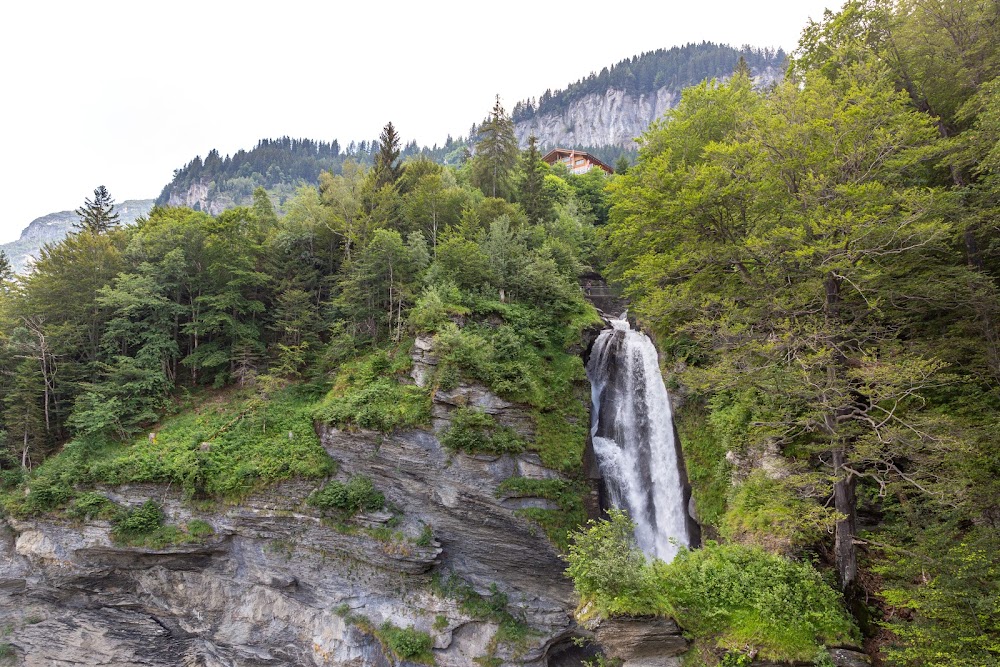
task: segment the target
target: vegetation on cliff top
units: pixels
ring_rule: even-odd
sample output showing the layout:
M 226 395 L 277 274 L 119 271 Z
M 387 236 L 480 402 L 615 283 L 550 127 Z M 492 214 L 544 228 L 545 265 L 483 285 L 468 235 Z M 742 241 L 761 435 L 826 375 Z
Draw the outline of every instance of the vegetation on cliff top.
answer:
M 780 49 L 756 49 L 746 46 L 741 49 L 709 42 L 700 42 L 646 52 L 621 61 L 555 92 L 548 90 L 539 98 L 518 102 L 514 107 L 512 115 L 515 122 L 531 119 L 536 115 L 559 114 L 575 101 L 589 94 L 603 95 L 608 89 L 623 90 L 633 95 L 648 95 L 667 85 L 677 91 L 707 79 L 720 78 L 731 75 L 741 56 L 755 75 L 765 68 L 783 68 L 787 55 Z
M 251 204 L 214 216 L 184 208 L 158 207 L 134 226 L 90 225 L 46 248 L 32 274 L 16 280 L 5 274 L 0 295 L 0 461 L 9 511 L 31 514 L 56 510 L 89 514 L 93 486 L 146 482 L 169 484 L 191 498 L 239 499 L 269 484 L 292 478 L 325 478 L 336 466 L 320 445 L 312 421 L 384 431 L 430 427 L 432 393 L 475 382 L 524 407 L 525 423 L 537 422 L 522 446 L 538 451 L 544 462 L 573 476 L 580 469 L 586 432 L 580 359 L 566 350 L 597 317 L 575 284 L 578 273 L 592 261 L 594 209 L 603 210 L 603 175 L 580 177 L 542 163 L 536 149 L 503 157 L 482 147 L 463 168 L 447 168 L 426 159 L 401 160 L 398 135 L 388 125 L 368 167 L 351 161 L 339 173 L 323 172 L 319 188 L 301 188 L 279 216 L 263 188 L 254 190 Z M 413 384 L 409 354 L 414 335 L 433 336 L 439 367 L 424 388 Z M 355 510 L 350 486 L 333 483 L 314 497 L 325 509 Z M 497 145 L 510 148 L 513 130 L 502 106 L 492 112 Z M 490 447 L 481 429 L 471 429 L 457 450 L 478 451 Z M 305 153 L 334 149 L 296 144 Z

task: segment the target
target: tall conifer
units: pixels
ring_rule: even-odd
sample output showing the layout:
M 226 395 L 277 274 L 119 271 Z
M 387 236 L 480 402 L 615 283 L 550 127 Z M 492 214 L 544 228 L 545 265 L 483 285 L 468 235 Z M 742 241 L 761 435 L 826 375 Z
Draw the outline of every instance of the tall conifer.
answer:
M 94 190 L 94 199 L 85 199 L 84 205 L 75 211 L 79 218 L 79 222 L 74 224 L 74 228 L 80 231 L 88 231 L 96 233 L 103 233 L 108 231 L 119 224 L 119 215 L 114 209 L 114 200 L 108 192 L 105 186 L 101 185 Z

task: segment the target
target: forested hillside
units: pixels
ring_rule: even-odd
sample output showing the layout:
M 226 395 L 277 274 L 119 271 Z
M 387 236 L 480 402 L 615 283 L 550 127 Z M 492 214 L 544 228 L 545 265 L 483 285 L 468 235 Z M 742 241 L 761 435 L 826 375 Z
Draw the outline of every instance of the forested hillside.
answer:
M 159 205 L 181 205 L 217 214 L 231 207 L 250 204 L 256 187 L 265 187 L 274 202 L 281 208 L 301 185 L 316 185 L 322 172 L 340 174 L 344 162 L 349 161 L 370 167 L 378 146 L 378 140 L 354 142 L 342 147 L 337 139 L 329 142 L 283 137 L 279 139 L 263 139 L 250 151 L 241 150 L 230 156 L 223 157 L 213 148 L 203 160 L 199 155 L 182 168 L 175 170 L 173 178 L 165 187 L 155 202 Z M 405 159 L 419 155 L 443 164 L 457 164 L 464 156 L 465 140 L 448 138 L 444 145 L 420 149 L 414 141 L 401 148 L 401 156 Z
M 499 104 L 481 129 L 478 155 L 457 171 L 421 157 L 403 162 L 394 128 L 388 124 L 370 169 L 349 159 L 338 176 L 324 171 L 318 187 L 303 187 L 286 203 L 287 213 L 279 219 L 263 187 L 255 189 L 252 206 L 233 208 L 216 217 L 184 207 L 158 207 L 134 226 L 91 225 L 44 249 L 33 273 L 17 281 L 5 275 L 2 296 L 2 390 L 6 480 L 13 481 L 35 468 L 71 438 L 127 440 L 168 410 L 178 390 L 233 386 L 263 388 L 306 379 L 323 388 L 340 362 L 368 349 L 401 343 L 415 329 L 443 327 L 449 313 L 538 311 L 558 320 L 584 308 L 575 278 L 592 260 L 594 221 L 604 214 L 601 174 L 578 176 L 550 171 L 534 148 L 521 154 L 512 140 L 511 121 Z M 503 381 L 516 394 L 533 385 L 526 368 L 512 367 Z M 531 350 L 517 342 L 533 330 L 503 327 L 505 349 L 496 362 L 513 350 Z
M 781 70 L 787 56 L 782 49 L 761 49 L 745 46 L 740 49 L 711 42 L 701 42 L 647 52 L 626 59 L 554 92 L 550 89 L 537 98 L 521 101 L 514 105 L 512 116 L 515 123 L 528 120 L 537 115 L 562 113 L 574 102 L 589 94 L 603 95 L 609 89 L 619 90 L 634 96 L 655 94 L 660 88 L 669 87 L 678 90 L 708 79 L 730 76 L 741 55 L 756 76 L 773 69 Z

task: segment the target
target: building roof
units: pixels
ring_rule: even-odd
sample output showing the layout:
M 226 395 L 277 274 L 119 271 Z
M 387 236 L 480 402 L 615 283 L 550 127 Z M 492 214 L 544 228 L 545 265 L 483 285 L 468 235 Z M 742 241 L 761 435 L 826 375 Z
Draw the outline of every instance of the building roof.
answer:
M 614 172 L 613 168 L 589 153 L 584 151 L 564 148 L 556 148 L 551 150 L 542 157 L 542 160 L 549 164 L 553 164 L 555 162 L 570 156 L 577 156 L 585 158 L 591 163 L 601 168 L 606 172 L 610 174 Z

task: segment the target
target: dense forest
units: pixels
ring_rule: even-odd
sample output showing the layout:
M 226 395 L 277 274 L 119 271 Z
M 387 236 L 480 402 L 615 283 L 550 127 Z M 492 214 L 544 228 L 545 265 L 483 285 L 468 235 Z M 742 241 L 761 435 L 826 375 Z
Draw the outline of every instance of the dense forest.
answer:
M 472 378 L 531 411 L 535 433 L 531 442 L 481 412 L 463 408 L 441 440 L 451 452 L 502 454 L 530 449 L 567 479 L 519 480 L 554 503 L 528 515 L 564 552 L 581 603 L 579 616 L 671 616 L 686 630 L 695 664 L 749 665 L 754 659 L 830 665 L 826 647 L 862 644 L 877 665 L 976 667 L 1000 665 L 1000 419 L 1000 44 L 997 0 L 854 0 L 806 27 L 783 82 L 761 91 L 745 71 L 708 71 L 716 60 L 742 54 L 751 69 L 784 60 L 784 54 L 691 46 L 639 56 L 516 111 L 524 115 L 605 85 L 653 86 L 645 64 L 705 48 L 676 79 L 689 84 L 679 105 L 643 135 L 637 165 L 576 176 L 544 163 L 533 141 L 522 151 L 500 100 L 472 135 L 470 157 L 453 166 L 403 146 L 391 122 L 377 141 L 349 147 L 283 139 L 224 160 L 215 153 L 180 170 L 174 182 L 249 180 L 250 203 L 218 214 L 161 205 L 130 228 L 116 224 L 113 202 L 102 187 L 81 208 L 77 232 L 45 249 L 31 274 L 17 279 L 0 258 L 0 500 L 8 516 L 110 517 L 121 540 L 196 539 L 194 534 L 163 536 L 156 507 L 125 513 L 94 488 L 136 482 L 171 483 L 193 501 L 239 498 L 278 479 L 327 476 L 334 465 L 315 439 L 313 421 L 378 431 L 430 425 L 430 394 Z M 597 317 L 577 285 L 581 273 L 598 269 L 623 289 L 639 322 L 656 338 L 706 544 L 665 564 L 638 553 L 627 516 L 619 512 L 582 526 L 584 416 L 573 390 L 584 374 L 580 358 L 568 348 Z M 362 477 L 313 495 L 311 502 L 348 514 L 384 501 Z M 433 337 L 440 361 L 426 386 L 408 380 L 409 351 L 416 336 Z M 264 187 L 280 175 L 317 181 L 290 194 L 279 216 Z M 293 160 L 268 162 L 272 150 Z
M 611 216 L 601 238 L 608 273 L 624 285 L 639 318 L 657 334 L 672 381 L 685 399 L 677 421 L 702 518 L 723 540 L 830 565 L 873 655 L 890 665 L 997 665 L 1000 657 L 1000 517 L 998 513 L 1000 379 L 997 221 L 1000 125 L 1000 3 L 858 0 L 806 27 L 785 82 L 770 91 L 755 91 L 745 76 L 687 89 L 680 104 L 644 136 L 637 166 L 611 184 Z M 630 614 L 674 608 L 683 624 L 720 634 L 731 647 L 749 641 L 764 647 L 754 623 L 717 606 L 699 610 L 655 573 L 631 591 L 597 590 L 595 600 L 631 598 Z M 772 653 L 795 642 L 772 631 Z M 714 614 L 731 614 L 722 628 Z
M 263 393 L 297 382 L 322 393 L 340 363 L 376 349 L 394 348 L 418 330 L 445 331 L 449 313 L 470 317 L 503 314 L 526 326 L 453 332 L 457 372 L 470 364 L 492 374 L 508 393 L 542 399 L 526 359 L 537 359 L 548 335 L 563 336 L 557 323 L 587 314 L 575 277 L 592 262 L 594 223 L 607 216 L 601 170 L 580 176 L 549 169 L 534 146 L 519 152 L 509 117 L 498 103 L 480 130 L 476 156 L 456 170 L 421 157 L 402 160 L 399 137 L 391 123 L 384 130 L 370 168 L 348 159 L 339 173 L 322 172 L 319 187 L 301 187 L 280 219 L 262 186 L 253 191 L 253 206 L 233 208 L 216 217 L 186 208 L 155 207 L 148 217 L 127 228 L 117 225 L 111 196 L 101 188 L 81 209 L 77 231 L 60 243 L 46 246 L 32 273 L 18 280 L 6 269 L 0 299 L 2 327 L 0 432 L 4 440 L 3 478 L 10 489 L 24 477 L 33 480 L 24 508 L 50 509 L 70 502 L 79 479 L 101 480 L 101 457 L 124 456 L 118 447 L 171 411 L 190 393 L 236 386 Z M 392 428 L 407 403 L 393 379 L 390 395 L 380 396 L 383 386 L 340 388 L 338 420 Z M 69 450 L 89 472 L 65 478 L 58 460 L 69 460 Z M 178 474 L 188 489 L 190 471 L 145 471 L 151 480 Z M 247 485 L 265 473 L 244 470 Z M 203 478 L 196 489 L 218 488 Z M 53 464 L 42 463 L 63 449 Z
M 600 73 L 593 73 L 561 90 L 547 90 L 540 98 L 518 102 L 513 108 L 512 117 L 515 122 L 529 119 L 538 114 L 561 113 L 573 102 L 589 94 L 603 94 L 610 89 L 622 90 L 633 95 L 650 94 L 665 86 L 678 90 L 708 79 L 727 77 L 732 74 L 734 65 L 742 55 L 755 76 L 766 68 L 782 68 L 787 57 L 783 50 L 759 49 L 746 46 L 740 49 L 709 42 L 702 42 L 647 52 L 602 69 Z

